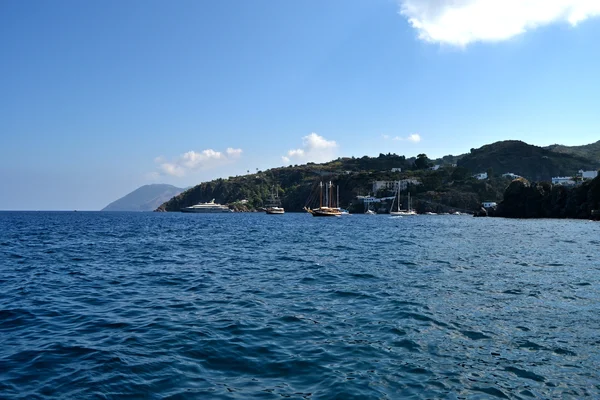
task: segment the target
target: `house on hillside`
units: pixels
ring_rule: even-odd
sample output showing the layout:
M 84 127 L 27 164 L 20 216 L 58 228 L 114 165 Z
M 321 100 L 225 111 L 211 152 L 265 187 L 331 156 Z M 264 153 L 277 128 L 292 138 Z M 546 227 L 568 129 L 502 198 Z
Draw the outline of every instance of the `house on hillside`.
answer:
M 566 186 L 575 185 L 575 182 L 572 177 L 553 177 L 552 176 L 551 181 L 553 185 L 562 185 Z
M 439 169 L 440 167 L 440 165 L 436 165 L 438 164 L 434 165 L 428 168 L 431 169 L 429 170 L 435 171 Z
M 492 208 L 497 206 L 497 203 L 493 201 L 484 201 L 482 204 L 483 207 L 487 209 L 488 208 Z
M 393 168 L 392 167 L 391 172 L 401 172 L 402 170 L 402 168 Z
M 598 175 L 598 171 L 587 171 L 579 170 L 578 175 L 582 180 L 593 179 L 597 177 Z
M 502 174 L 502 177 L 509 178 L 514 180 L 515 179 L 520 178 L 522 177 L 518 175 L 510 172 L 504 174 Z
M 380 190 L 384 189 L 390 191 L 405 190 L 410 185 L 419 185 L 422 183 L 416 179 L 402 179 L 404 180 L 390 181 L 374 181 L 372 184 L 372 192 L 376 193 Z
M 488 175 L 487 172 L 482 172 L 484 173 L 479 173 L 472 176 L 473 177 L 479 180 L 484 180 L 488 179 Z

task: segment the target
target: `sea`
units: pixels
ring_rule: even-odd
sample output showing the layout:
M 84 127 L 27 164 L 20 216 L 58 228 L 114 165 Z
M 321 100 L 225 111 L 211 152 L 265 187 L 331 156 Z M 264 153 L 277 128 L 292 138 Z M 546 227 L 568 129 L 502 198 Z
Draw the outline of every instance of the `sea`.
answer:
M 502 399 L 599 399 L 600 391 L 600 223 L 581 220 L 513 220 L 450 215 L 403 217 L 351 215 L 334 218 L 316 218 L 304 213 L 269 215 L 254 213 L 208 214 L 87 212 L 1 212 L 0 217 L 0 399 Z

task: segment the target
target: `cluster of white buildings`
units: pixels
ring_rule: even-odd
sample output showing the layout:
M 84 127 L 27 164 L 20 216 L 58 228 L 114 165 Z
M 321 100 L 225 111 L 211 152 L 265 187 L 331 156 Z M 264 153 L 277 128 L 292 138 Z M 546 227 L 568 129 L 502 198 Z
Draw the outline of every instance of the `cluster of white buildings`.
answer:
M 372 192 L 376 193 L 380 190 L 384 189 L 390 191 L 406 190 L 409 185 L 420 185 L 421 183 L 419 180 L 410 178 L 408 179 L 399 180 L 393 181 L 374 181 L 372 185 Z
M 586 171 L 580 170 L 575 177 L 552 177 L 551 180 L 552 184 L 557 185 L 575 185 L 577 181 L 582 181 L 596 178 L 598 175 L 598 171 Z

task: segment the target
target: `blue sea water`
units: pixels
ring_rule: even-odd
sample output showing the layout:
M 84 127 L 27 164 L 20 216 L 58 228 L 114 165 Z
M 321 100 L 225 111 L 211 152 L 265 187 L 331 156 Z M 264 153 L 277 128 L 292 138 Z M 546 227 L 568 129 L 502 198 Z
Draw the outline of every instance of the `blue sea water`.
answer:
M 0 212 L 0 399 L 130 398 L 211 399 L 377 399 L 600 398 L 600 223 L 587 221 L 478 219 L 464 216 L 423 216 L 399 218 L 355 215 L 332 219 L 313 218 L 307 214 L 228 214 L 220 215 L 141 213 Z

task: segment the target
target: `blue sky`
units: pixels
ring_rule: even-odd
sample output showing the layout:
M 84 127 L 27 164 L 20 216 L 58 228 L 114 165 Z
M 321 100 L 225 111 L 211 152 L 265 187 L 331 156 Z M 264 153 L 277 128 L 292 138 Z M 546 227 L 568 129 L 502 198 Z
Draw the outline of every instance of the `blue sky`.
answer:
M 600 2 L 593 0 L 507 0 L 493 5 L 487 0 L 422 0 L 194 1 L 44 1 L 11 0 L 0 2 L 0 188 L 0 209 L 55 210 L 95 210 L 146 183 L 162 182 L 184 187 L 208 180 L 282 165 L 391 152 L 412 156 L 422 152 L 434 157 L 467 152 L 470 148 L 505 139 L 520 139 L 532 144 L 587 144 L 599 139 L 600 118 L 600 56 L 597 40 L 600 35 Z

